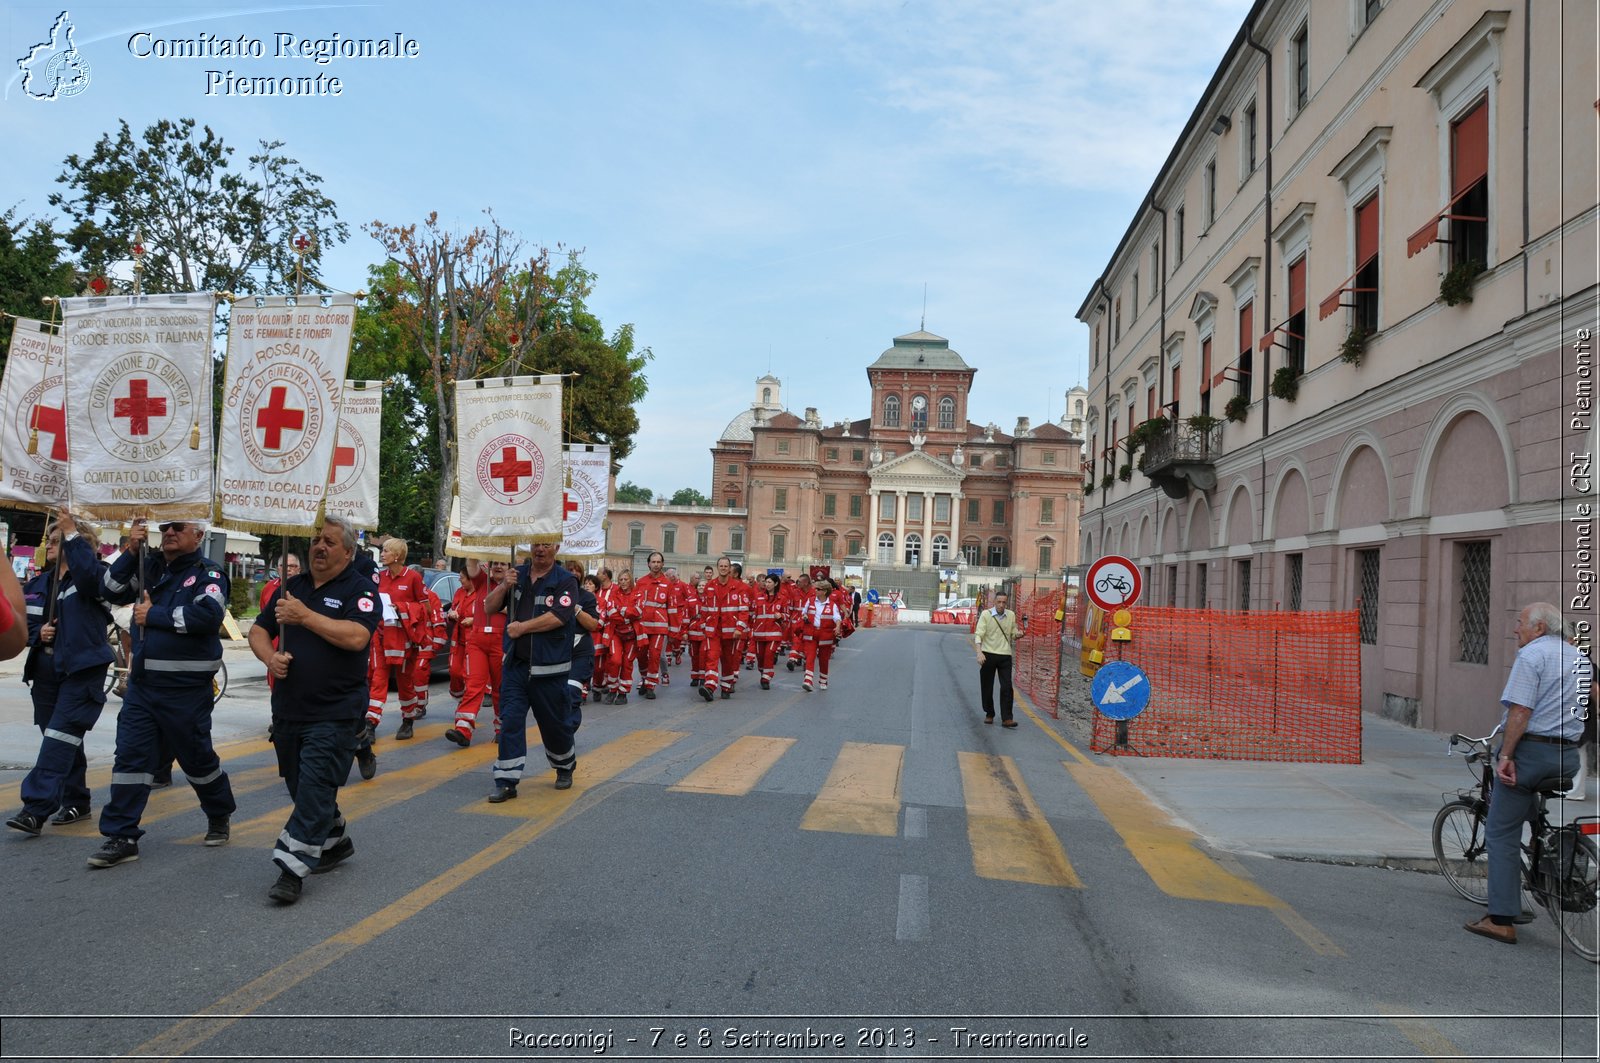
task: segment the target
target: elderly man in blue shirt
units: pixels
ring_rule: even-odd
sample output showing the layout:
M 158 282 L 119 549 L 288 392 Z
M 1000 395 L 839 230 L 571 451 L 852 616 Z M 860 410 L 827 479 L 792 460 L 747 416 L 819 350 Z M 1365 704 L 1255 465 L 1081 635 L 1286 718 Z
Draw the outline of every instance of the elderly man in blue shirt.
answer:
M 1504 710 L 1502 743 L 1494 766 L 1495 778 L 1487 819 L 1488 915 L 1464 927 L 1472 933 L 1511 945 L 1517 943 L 1515 924 L 1521 912 L 1521 836 L 1541 790 L 1566 790 L 1575 774 L 1592 673 L 1590 661 L 1564 638 L 1564 620 L 1559 608 L 1548 603 L 1535 603 L 1521 610 L 1515 630 L 1519 648 L 1501 699 Z

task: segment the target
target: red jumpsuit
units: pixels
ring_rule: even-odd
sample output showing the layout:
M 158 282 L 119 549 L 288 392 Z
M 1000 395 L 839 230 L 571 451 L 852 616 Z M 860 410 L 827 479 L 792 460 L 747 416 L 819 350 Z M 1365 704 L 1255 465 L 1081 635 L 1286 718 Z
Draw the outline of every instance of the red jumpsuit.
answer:
M 782 589 L 787 619 L 786 629 L 788 633 L 787 639 L 789 647 L 787 666 L 789 671 L 793 671 L 795 667 L 803 665 L 804 659 L 802 640 L 799 624 L 801 610 L 812 597 L 807 589 L 801 588 L 796 582 L 789 582 Z
M 699 687 L 703 678 L 706 634 L 702 620 L 699 595 L 691 585 L 685 584 L 686 590 L 680 609 L 680 620 L 688 650 L 692 678 L 691 685 Z
M 847 634 L 848 612 L 842 613 L 835 601 L 818 597 L 812 600 L 801 611 L 799 627 L 805 660 L 803 688 L 808 693 L 820 678 L 820 689 L 826 690 L 830 660 L 837 640 Z
M 668 652 L 672 655 L 674 665 L 682 665 L 687 624 L 685 601 L 693 595 L 692 588 L 684 581 L 672 577 L 669 581 L 671 600 L 671 629 L 668 642 Z
M 673 626 L 671 589 L 666 577 L 647 573 L 638 579 L 634 588 L 634 597 L 639 610 L 639 618 L 635 626 L 637 631 L 636 650 L 641 676 L 641 687 L 647 697 L 653 697 L 654 688 L 660 683 L 667 643 Z
M 636 635 L 635 622 L 638 618 L 638 609 L 632 589 L 624 591 L 617 585 L 605 589 L 609 592 L 608 608 L 603 617 L 609 640 L 603 688 L 617 698 L 624 698 L 632 691 Z
M 431 646 L 431 632 L 426 625 L 423 611 L 426 589 L 419 573 L 404 567 L 399 576 L 393 576 L 387 567 L 379 571 L 378 586 L 380 596 L 386 599 L 385 618 L 376 634 L 381 636 L 381 650 L 375 634 L 373 660 L 369 675 L 369 706 L 366 720 L 375 727 L 380 722 L 387 696 L 391 669 L 397 669 L 396 682 L 403 719 L 415 719 L 418 702 L 413 682 L 418 649 L 425 638 Z M 395 615 L 389 619 L 389 606 Z
M 448 652 L 448 629 L 441 601 L 432 589 L 425 587 L 424 609 L 427 632 L 418 647 L 413 683 L 418 709 L 414 717 L 421 718 L 425 715 L 430 692 L 432 659 Z
M 713 580 L 701 593 L 701 609 L 707 620 L 707 640 L 705 654 L 705 668 L 701 688 L 703 697 L 710 701 L 710 692 L 720 686 L 724 698 L 730 697 L 737 683 L 741 651 L 740 642 L 749 633 L 749 587 L 743 582 L 730 577 L 725 581 L 721 579 Z
M 485 697 L 491 698 L 498 733 L 498 696 L 501 685 L 505 612 L 486 613 L 484 607 L 490 587 L 488 571 L 481 569 L 476 577 L 465 581 L 457 597 L 458 605 L 457 645 L 465 645 L 464 691 L 455 713 L 454 729 L 461 737 L 452 740 L 464 746 L 470 743 Z
M 771 595 L 762 590 L 756 592 L 751 599 L 751 636 L 749 644 L 759 666 L 760 683 L 763 689 L 769 689 L 773 678 L 776 653 L 788 624 L 781 591 Z

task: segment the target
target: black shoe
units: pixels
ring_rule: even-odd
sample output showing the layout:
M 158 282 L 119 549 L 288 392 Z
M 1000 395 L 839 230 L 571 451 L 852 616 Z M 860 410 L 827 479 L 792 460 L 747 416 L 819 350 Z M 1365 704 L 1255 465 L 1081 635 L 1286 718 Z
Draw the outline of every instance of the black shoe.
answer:
M 715 697 L 710 687 L 702 684 L 699 688 L 699 692 L 702 698 L 707 702 L 713 701 Z
M 755 662 L 747 658 L 744 662 L 744 670 L 753 670 L 755 667 Z
M 609 691 L 604 691 L 599 696 L 598 703 L 601 704 L 609 705 L 613 703 L 613 694 Z
M 573 782 L 573 769 L 562 769 L 558 768 L 556 771 L 556 776 L 554 788 L 560 790 L 571 789 Z
M 377 759 L 369 742 L 357 750 L 356 755 L 360 776 L 364 780 L 370 780 L 375 776 L 377 769 Z
M 723 690 L 720 694 L 721 699 L 726 700 L 731 699 L 732 691 L 728 690 Z
M 625 693 L 620 693 L 615 696 L 613 703 L 615 705 L 623 705 L 628 703 L 628 695 Z
M 770 681 L 764 678 L 760 680 L 760 688 L 764 690 L 770 690 Z
M 695 677 L 691 679 L 691 687 L 700 687 L 702 682 L 700 678 Z
M 796 662 L 791 658 L 786 663 L 786 667 L 788 671 L 793 672 L 796 666 Z
M 645 700 L 655 700 L 656 696 L 654 688 L 647 688 L 642 689 L 642 695 Z
M 297 902 L 301 895 L 303 884 L 301 878 L 287 870 L 282 870 L 276 882 L 268 889 L 268 897 L 273 900 L 283 905 L 291 905 Z
M 204 838 L 204 845 L 210 847 L 220 846 L 228 843 L 230 836 L 230 817 L 226 815 L 208 816 L 208 828 Z
M 153 776 L 150 785 L 151 790 L 170 787 L 172 783 L 172 777 L 170 771 L 165 773 L 160 773 Z
M 418 720 L 424 718 L 427 714 L 427 708 L 424 706 L 418 708 L 413 717 L 414 720 Z
M 444 737 L 448 741 L 464 748 L 468 746 L 471 740 L 470 736 L 459 729 L 460 728 L 453 727 L 447 730 Z
M 501 803 L 517 797 L 517 789 L 516 785 L 510 785 L 508 786 L 498 786 L 495 790 L 487 799 L 489 803 Z
M 333 845 L 324 848 L 318 865 L 310 871 L 310 874 L 318 875 L 326 873 L 353 855 L 355 850 L 352 839 L 346 836 Z
M 408 740 L 414 737 L 413 720 L 409 719 L 404 719 L 401 724 L 395 735 L 395 740 Z
M 120 836 L 107 837 L 101 848 L 88 858 L 88 865 L 92 868 L 107 868 L 124 863 L 138 860 L 138 847 L 136 839 Z
M 35 837 L 39 836 L 42 832 L 43 820 L 40 816 L 24 811 L 19 812 L 6 821 L 6 825 L 11 828 Z
M 89 807 L 70 807 L 61 809 L 56 816 L 51 818 L 50 822 L 55 825 L 67 825 L 88 818 L 91 811 Z

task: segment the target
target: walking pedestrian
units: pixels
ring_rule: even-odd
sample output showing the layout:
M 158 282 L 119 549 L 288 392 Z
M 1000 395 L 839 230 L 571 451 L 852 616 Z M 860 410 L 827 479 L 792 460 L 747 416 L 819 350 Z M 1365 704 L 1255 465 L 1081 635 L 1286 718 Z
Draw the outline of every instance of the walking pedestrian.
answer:
M 1013 700 L 1012 668 L 1015 642 L 1022 633 L 1016 614 L 1007 609 L 1009 597 L 1006 591 L 1000 590 L 993 595 L 993 604 L 980 615 L 974 634 L 974 642 L 980 667 L 981 701 L 986 723 L 993 724 L 995 713 L 993 686 L 998 676 L 1001 726 L 1012 729 L 1018 725 L 1013 717 Z

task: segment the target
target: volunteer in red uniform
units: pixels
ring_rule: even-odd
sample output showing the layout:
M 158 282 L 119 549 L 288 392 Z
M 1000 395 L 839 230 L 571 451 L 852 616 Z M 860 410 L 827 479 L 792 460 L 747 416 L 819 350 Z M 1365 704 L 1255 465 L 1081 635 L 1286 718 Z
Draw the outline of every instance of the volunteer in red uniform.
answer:
M 606 622 L 606 605 L 613 587 L 611 570 L 603 567 L 594 572 L 596 605 L 600 621 L 600 627 L 593 635 L 595 660 L 591 684 L 591 698 L 598 704 L 603 700 L 605 663 L 610 650 L 609 635 Z
M 502 675 L 505 617 L 503 613 L 487 613 L 484 607 L 488 591 L 506 575 L 507 561 L 496 561 L 486 565 L 476 559 L 466 559 L 463 586 L 464 596 L 457 594 L 464 608 L 458 609 L 457 643 L 464 646 L 465 661 L 463 671 L 464 691 L 456 710 L 454 724 L 445 733 L 445 739 L 464 748 L 470 744 L 484 700 L 490 699 L 498 734 L 498 699 Z
M 672 594 L 670 586 L 663 573 L 664 554 L 652 550 L 647 559 L 648 572 L 636 582 L 634 593 L 639 612 L 636 628 L 637 636 L 635 647 L 641 675 L 641 695 L 648 700 L 655 700 L 655 688 L 660 684 L 667 642 L 672 628 Z
M 777 648 L 788 625 L 779 578 L 770 574 L 762 577 L 760 590 L 753 596 L 751 606 L 751 634 L 750 645 L 758 662 L 761 690 L 771 689 Z
M 396 672 L 395 678 L 403 720 L 395 736 L 399 740 L 411 739 L 419 705 L 414 683 L 417 652 L 424 639 L 432 640 L 423 613 L 426 590 L 421 575 L 406 567 L 407 543 L 400 538 L 391 538 L 383 545 L 378 583 L 380 599 L 383 605 L 382 634 L 382 658 L 375 657 L 371 671 L 367 721 L 375 729 L 381 719 L 388 692 L 391 672 Z
M 803 638 L 800 627 L 800 617 L 804 608 L 813 598 L 809 575 L 802 571 L 788 589 L 787 609 L 789 620 L 789 653 L 786 667 L 790 672 L 804 663 Z
M 624 569 L 613 586 L 609 613 L 601 619 L 611 638 L 607 656 L 605 682 L 609 696 L 602 701 L 609 704 L 625 704 L 632 689 L 635 656 L 636 630 L 635 624 L 639 617 L 631 571 Z
M 800 629 L 805 658 L 803 689 L 809 693 L 817 683 L 823 691 L 828 688 L 829 664 L 837 641 L 850 634 L 848 609 L 842 611 L 831 596 L 832 586 L 828 578 L 818 579 L 815 585 L 815 596 L 801 612 Z
M 418 647 L 413 682 L 417 705 L 414 720 L 425 717 L 430 692 L 433 658 L 447 652 L 448 632 L 443 606 L 437 594 L 424 581 L 424 608 L 426 631 Z
M 719 687 L 722 699 L 730 699 L 737 683 L 741 652 L 741 640 L 749 634 L 749 591 L 747 586 L 733 575 L 733 563 L 725 554 L 717 562 L 718 577 L 704 589 L 701 596 L 701 609 L 707 620 L 707 638 L 705 654 L 705 669 L 700 690 L 701 696 L 707 701 L 713 700 L 713 691 Z
M 686 633 L 686 621 L 684 603 L 691 592 L 690 584 L 678 578 L 677 568 L 667 568 L 664 572 L 669 584 L 672 603 L 672 626 L 668 642 L 668 652 L 674 665 L 682 665 L 684 656 L 684 648 Z

